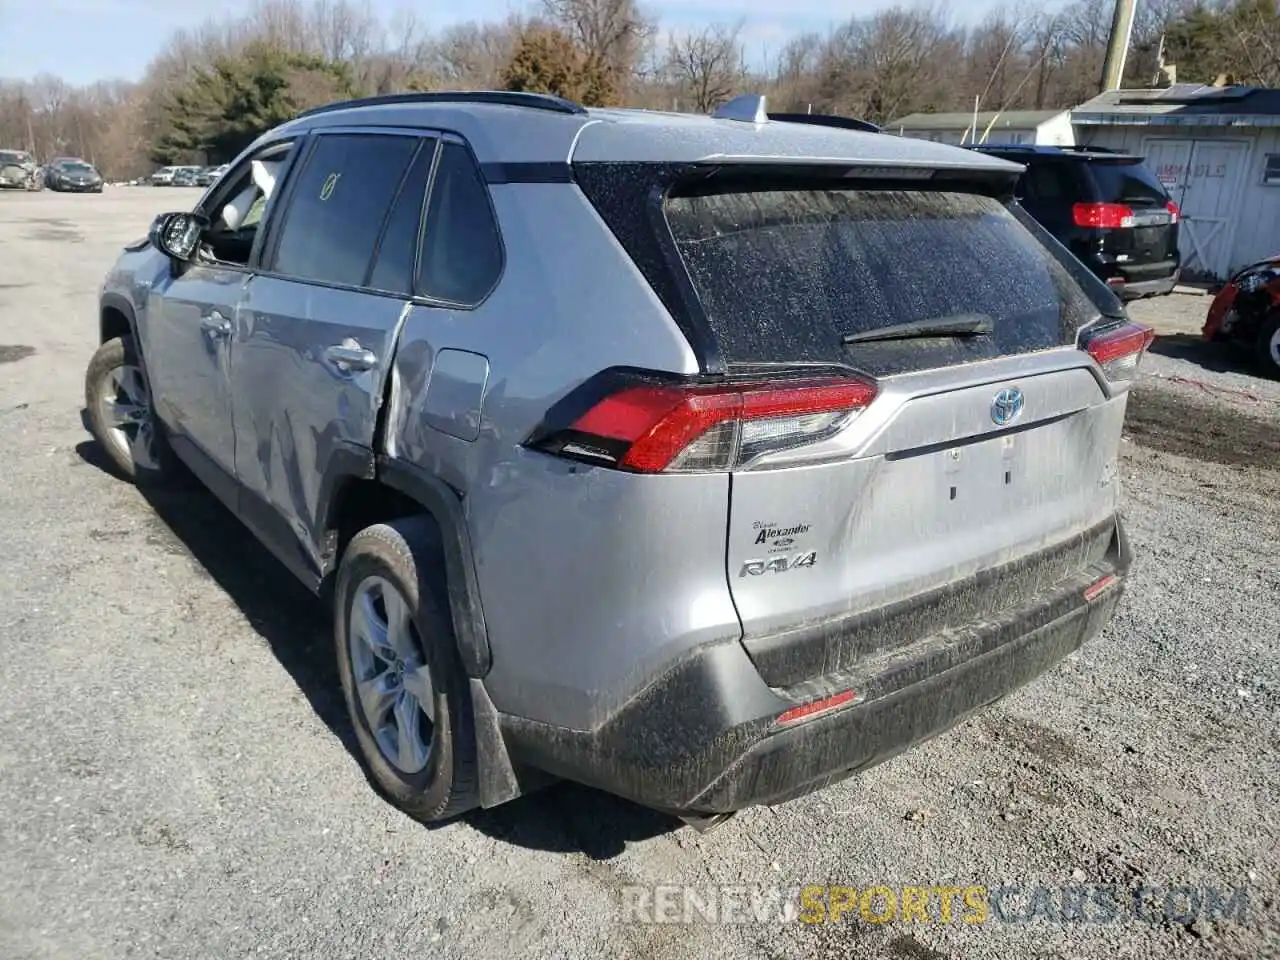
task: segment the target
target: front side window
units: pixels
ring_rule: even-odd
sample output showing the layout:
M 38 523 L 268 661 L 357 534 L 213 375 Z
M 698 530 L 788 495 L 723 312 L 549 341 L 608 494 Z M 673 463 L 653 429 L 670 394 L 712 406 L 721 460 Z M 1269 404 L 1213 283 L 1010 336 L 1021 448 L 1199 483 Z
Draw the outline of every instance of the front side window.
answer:
M 210 220 L 210 226 L 202 238 L 202 260 L 243 266 L 247 264 L 268 204 L 274 195 L 284 167 L 284 163 L 292 142 L 273 145 L 239 167 L 214 193 L 201 203 L 201 210 Z
M 416 137 L 370 134 L 335 134 L 320 136 L 298 176 L 283 218 L 273 266 L 275 272 L 299 279 L 354 286 L 363 285 L 388 211 L 420 142 Z

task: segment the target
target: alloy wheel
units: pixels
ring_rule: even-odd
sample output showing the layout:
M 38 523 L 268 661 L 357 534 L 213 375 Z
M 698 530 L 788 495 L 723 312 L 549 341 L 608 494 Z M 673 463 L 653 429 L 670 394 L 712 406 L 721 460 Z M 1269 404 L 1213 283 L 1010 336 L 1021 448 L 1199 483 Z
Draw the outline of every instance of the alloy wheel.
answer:
M 121 453 L 143 469 L 157 470 L 160 466 L 149 391 L 146 380 L 140 368 L 130 364 L 124 364 L 108 371 L 100 384 L 100 401 L 105 415 L 103 420 L 108 432 L 107 440 L 115 444 Z
M 400 592 L 385 578 L 374 576 L 362 580 L 353 593 L 348 622 L 348 643 L 357 702 L 383 757 L 400 772 L 411 776 L 423 770 L 429 761 L 434 717 L 434 691 L 420 641 L 409 607 Z

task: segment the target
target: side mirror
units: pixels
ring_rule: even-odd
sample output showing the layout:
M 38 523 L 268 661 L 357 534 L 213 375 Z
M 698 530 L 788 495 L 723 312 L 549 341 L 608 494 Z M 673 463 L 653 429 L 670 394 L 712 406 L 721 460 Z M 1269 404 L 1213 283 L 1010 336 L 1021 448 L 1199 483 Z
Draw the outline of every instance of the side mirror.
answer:
M 152 223 L 148 236 L 153 246 L 173 259 L 180 261 L 190 261 L 195 255 L 201 235 L 209 225 L 208 219 L 201 215 L 189 212 L 161 213 Z

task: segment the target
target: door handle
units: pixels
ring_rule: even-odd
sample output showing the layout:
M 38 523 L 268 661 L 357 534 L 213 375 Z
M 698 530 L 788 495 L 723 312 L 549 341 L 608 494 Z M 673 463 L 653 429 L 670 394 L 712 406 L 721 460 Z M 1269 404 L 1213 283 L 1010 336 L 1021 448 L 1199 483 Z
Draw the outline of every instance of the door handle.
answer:
M 200 323 L 201 328 L 212 337 L 221 338 L 229 336 L 232 331 L 232 322 L 217 310 L 213 310 L 210 314 L 201 318 Z
M 366 371 L 374 367 L 377 362 L 377 356 L 371 351 L 361 346 L 358 342 L 351 338 L 346 338 L 342 344 L 331 346 L 324 350 L 324 360 L 339 372 L 344 374 L 353 372 Z

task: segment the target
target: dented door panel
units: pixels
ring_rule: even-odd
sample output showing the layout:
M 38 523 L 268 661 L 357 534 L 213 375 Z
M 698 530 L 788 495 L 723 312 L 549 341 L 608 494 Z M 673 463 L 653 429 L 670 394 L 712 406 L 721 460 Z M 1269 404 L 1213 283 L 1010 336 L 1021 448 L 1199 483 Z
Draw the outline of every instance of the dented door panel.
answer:
M 251 281 L 242 304 L 231 359 L 231 379 L 238 438 L 236 465 L 245 494 L 279 513 L 312 561 L 320 567 L 322 515 L 321 490 L 333 470 L 335 459 L 363 449 L 371 457 L 377 418 L 398 326 L 407 306 L 401 299 L 259 275 Z M 367 351 L 371 363 L 352 362 L 361 351 Z

